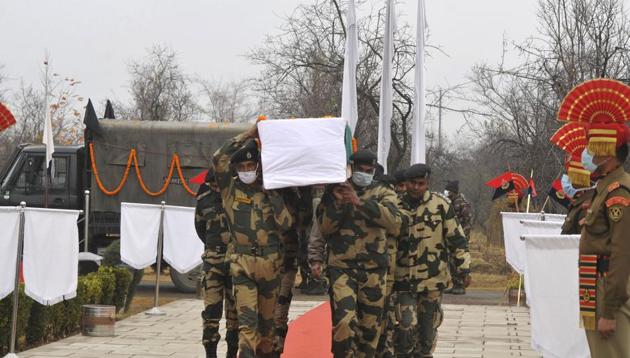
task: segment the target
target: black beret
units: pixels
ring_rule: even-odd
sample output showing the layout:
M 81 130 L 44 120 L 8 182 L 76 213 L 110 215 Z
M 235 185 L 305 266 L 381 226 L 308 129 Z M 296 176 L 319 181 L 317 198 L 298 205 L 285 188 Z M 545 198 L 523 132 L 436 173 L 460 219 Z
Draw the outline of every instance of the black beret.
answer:
M 384 174 L 379 177 L 379 181 L 383 183 L 391 185 L 395 185 L 396 184 L 396 180 L 394 176 L 386 174 Z
M 377 163 L 377 158 L 375 154 L 370 151 L 366 150 L 358 150 L 358 151 L 354 153 L 350 156 L 350 160 L 353 164 L 376 165 Z
M 205 178 L 205 182 L 211 182 L 215 180 L 215 177 L 214 170 L 211 166 L 208 170 Z
M 421 164 L 415 164 L 410 167 L 405 171 L 405 175 L 406 179 L 422 178 L 426 178 L 430 175 L 431 171 L 428 165 L 419 163 Z
M 252 161 L 259 162 L 259 152 L 256 141 L 252 139 L 247 140 L 242 147 L 234 153 L 232 154 L 231 159 L 231 163 L 238 163 L 248 161 Z
M 393 175 L 396 181 L 396 184 L 399 184 L 405 181 L 406 180 L 405 175 L 405 170 L 403 169 L 399 169 L 401 170 L 397 170 Z
M 459 182 L 458 180 L 454 180 L 452 181 L 447 181 L 447 182 L 444 189 L 454 193 L 458 193 L 459 191 Z

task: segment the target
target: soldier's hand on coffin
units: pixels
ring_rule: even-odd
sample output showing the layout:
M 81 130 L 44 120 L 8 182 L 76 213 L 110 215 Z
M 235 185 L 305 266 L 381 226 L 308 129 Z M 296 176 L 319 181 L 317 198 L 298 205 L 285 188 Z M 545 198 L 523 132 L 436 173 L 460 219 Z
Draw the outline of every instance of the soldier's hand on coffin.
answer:
M 337 203 L 342 204 L 346 203 L 345 202 L 344 195 L 344 190 L 342 186 L 338 185 L 334 187 L 333 186 L 332 193 L 333 195 L 337 202 Z
M 355 190 L 350 186 L 349 186 L 345 189 L 344 193 L 344 197 L 345 201 L 354 205 L 358 205 L 360 204 L 360 200 Z
M 245 132 L 245 137 L 248 138 L 258 138 L 258 126 L 257 128 L 258 120 L 252 127 Z

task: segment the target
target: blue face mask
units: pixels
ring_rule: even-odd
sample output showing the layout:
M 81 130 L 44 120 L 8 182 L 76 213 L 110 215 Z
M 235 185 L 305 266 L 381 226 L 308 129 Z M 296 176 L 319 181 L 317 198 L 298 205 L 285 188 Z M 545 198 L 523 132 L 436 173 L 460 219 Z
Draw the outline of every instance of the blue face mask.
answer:
M 562 189 L 565 194 L 570 197 L 573 198 L 577 192 L 577 191 L 572 185 L 567 174 L 563 174 L 561 180 Z
M 583 152 L 582 151 L 581 161 L 584 168 L 592 173 L 596 171 L 598 166 L 593 162 L 593 155 L 585 148 Z
M 357 186 L 361 187 L 365 187 L 369 186 L 372 182 L 373 178 L 373 174 L 363 173 L 364 172 L 355 171 L 352 175 L 352 180 Z

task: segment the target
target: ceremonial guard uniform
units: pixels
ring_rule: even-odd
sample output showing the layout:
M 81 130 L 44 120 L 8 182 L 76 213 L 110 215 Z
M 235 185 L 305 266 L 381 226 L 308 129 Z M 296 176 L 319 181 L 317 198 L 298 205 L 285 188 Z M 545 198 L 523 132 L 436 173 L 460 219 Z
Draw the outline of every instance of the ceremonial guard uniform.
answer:
M 578 235 L 581 233 L 582 227 L 581 223 L 587 213 L 594 195 L 594 190 L 588 190 L 584 191 L 576 192 L 575 196 L 573 197 L 569 206 L 565 221 L 562 226 L 561 234 L 566 235 Z
M 351 156 L 353 167 L 352 183 L 333 185 L 328 187 L 317 210 L 319 228 L 326 241 L 328 253 L 327 267 L 331 288 L 333 320 L 333 339 L 332 350 L 335 357 L 373 357 L 379 340 L 386 289 L 386 275 L 388 266 L 387 235 L 399 236 L 402 217 L 397 205 L 397 198 L 394 190 L 372 181 L 377 156 L 367 151 L 358 151 Z
M 406 171 L 407 183 L 407 193 L 402 196 L 401 205 L 403 209 L 409 216 L 409 233 L 400 239 L 398 250 L 398 258 L 394 288 L 398 295 L 397 315 L 399 324 L 396 333 L 396 348 L 398 357 L 431 357 L 437 341 L 437 330 L 443 320 L 443 313 L 441 307 L 442 291 L 448 287 L 451 281 L 451 276 L 448 268 L 449 254 L 454 256 L 455 274 L 465 277 L 465 286 L 469 283 L 470 256 L 463 230 L 455 218 L 455 213 L 448 199 L 437 193 L 429 191 L 426 187 L 431 170 L 424 164 L 415 164 Z
M 239 353 L 241 358 L 272 356 L 274 333 L 273 327 L 274 311 L 280 285 L 280 273 L 283 262 L 283 235 L 293 226 L 293 218 L 284 202 L 282 195 L 276 190 L 263 190 L 260 179 L 259 154 L 256 142 L 252 139 L 257 137 L 257 128 L 254 127 L 248 131 L 232 139 L 216 152 L 213 159 L 217 181 L 221 191 L 221 196 L 230 227 L 234 244 L 234 253 L 231 257 L 231 269 L 239 326 Z M 239 178 L 234 177 L 234 171 L 231 163 L 236 169 Z M 255 164 L 253 168 L 248 167 Z
M 582 152 L 581 164 L 598 179 L 591 204 L 583 220 L 579 251 L 580 269 L 580 312 L 592 358 L 623 358 L 630 357 L 630 242 L 630 175 L 622 168 L 628 154 L 629 129 L 625 123 L 630 117 L 630 110 L 627 103 L 630 96 L 630 87 L 617 81 L 606 79 L 596 79 L 581 84 L 569 92 L 561 105 L 558 115 L 560 120 L 584 124 L 588 132 L 588 147 Z
M 238 324 L 232 288 L 232 282 L 229 271 L 229 256 L 227 256 L 230 238 L 230 234 L 226 216 L 222 206 L 221 199 L 212 168 L 205 177 L 205 183 L 201 185 L 197 195 L 197 202 L 195 214 L 195 227 L 198 235 L 205 245 L 205 251 L 202 257 L 204 274 L 202 284 L 205 294 L 204 300 L 205 308 L 202 312 L 203 324 L 203 333 L 202 342 L 206 350 L 206 358 L 217 357 L 217 346 L 220 339 L 219 324 L 222 314 L 224 301 L 225 301 L 226 335 L 226 340 L 228 347 L 227 358 L 236 358 L 238 347 Z

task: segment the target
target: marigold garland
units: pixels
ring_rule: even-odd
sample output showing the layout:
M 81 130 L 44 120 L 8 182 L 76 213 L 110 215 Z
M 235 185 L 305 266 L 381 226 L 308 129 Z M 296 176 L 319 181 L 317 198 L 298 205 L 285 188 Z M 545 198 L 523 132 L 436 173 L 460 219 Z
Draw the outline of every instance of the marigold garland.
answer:
M 118 186 L 113 190 L 108 190 L 104 185 L 99 175 L 94 153 L 94 144 L 90 142 L 89 147 L 91 159 L 91 165 L 97 185 L 103 193 L 109 196 L 115 196 L 122 190 L 128 178 L 132 163 L 133 163 L 138 181 L 142 189 L 147 195 L 154 196 L 159 196 L 165 193 L 173 176 L 174 169 L 177 168 L 177 173 L 186 192 L 192 196 L 197 195 L 188 185 L 183 174 L 178 154 L 173 154 L 169 168 L 169 173 L 164 183 L 159 191 L 153 192 L 147 187 L 142 177 L 137 158 L 137 153 L 135 149 L 131 149 L 128 156 L 127 163 L 124 174 Z

